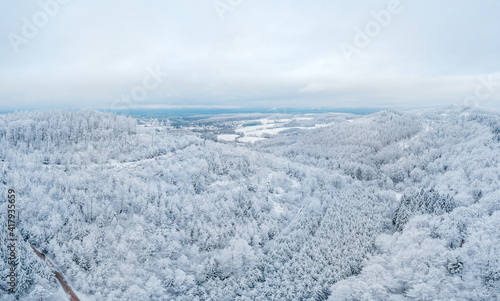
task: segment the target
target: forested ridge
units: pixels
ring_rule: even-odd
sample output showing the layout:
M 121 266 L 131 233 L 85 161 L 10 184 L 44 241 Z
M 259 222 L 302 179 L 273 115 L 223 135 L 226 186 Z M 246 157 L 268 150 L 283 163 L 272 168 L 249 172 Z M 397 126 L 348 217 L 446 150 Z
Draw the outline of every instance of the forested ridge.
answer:
M 287 131 L 251 147 L 216 142 L 188 134 L 173 134 L 159 127 L 142 127 L 132 118 L 94 111 L 35 111 L 0 115 L 0 181 L 3 191 L 14 187 L 17 193 L 19 213 L 19 280 L 17 296 L 24 300 L 60 300 L 60 289 L 50 270 L 33 252 L 30 245 L 50 257 L 82 300 L 496 300 L 500 292 L 500 234 L 500 190 L 500 115 L 496 112 L 458 107 L 407 112 L 385 111 L 344 121 L 323 128 Z M 0 247 L 0 272 L 7 274 L 7 251 Z M 6 282 L 0 284 L 0 300 L 14 300 L 16 296 L 7 294 Z M 2 228 L 6 229 L 6 210 L 0 210 Z M 7 231 L 1 230 L 0 241 L 5 246 Z

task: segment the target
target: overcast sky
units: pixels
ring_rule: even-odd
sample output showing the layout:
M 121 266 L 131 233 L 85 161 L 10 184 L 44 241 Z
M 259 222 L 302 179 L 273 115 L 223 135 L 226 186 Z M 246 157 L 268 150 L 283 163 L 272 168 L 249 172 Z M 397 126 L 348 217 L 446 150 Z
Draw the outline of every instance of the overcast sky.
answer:
M 0 3 L 0 110 L 55 107 L 96 108 L 186 106 L 326 107 L 426 107 L 452 104 L 473 103 L 485 107 L 500 108 L 500 0 L 481 1 L 449 0 L 398 1 L 266 0 L 106 0 L 61 0 L 21 1 L 7 0 Z

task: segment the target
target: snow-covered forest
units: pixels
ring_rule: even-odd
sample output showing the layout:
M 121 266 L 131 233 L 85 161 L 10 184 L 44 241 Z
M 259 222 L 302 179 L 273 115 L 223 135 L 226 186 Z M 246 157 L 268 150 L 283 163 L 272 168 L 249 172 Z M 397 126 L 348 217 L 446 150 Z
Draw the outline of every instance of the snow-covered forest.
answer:
M 65 297 L 49 267 L 32 250 L 31 245 L 47 256 L 61 271 L 81 300 L 499 300 L 500 294 L 500 113 L 462 107 L 449 108 L 412 111 L 385 111 L 365 116 L 338 118 L 328 126 L 284 131 L 254 144 L 223 143 L 192 133 L 172 133 L 158 126 L 151 127 L 139 126 L 135 119 L 96 111 L 34 111 L 0 115 L 0 181 L 2 196 L 0 244 L 7 245 L 6 190 L 16 189 L 18 204 L 18 293 L 9 295 L 5 281 L 0 282 L 0 300 L 60 300 Z M 8 275 L 7 250 L 3 246 L 0 250 L 0 272 Z

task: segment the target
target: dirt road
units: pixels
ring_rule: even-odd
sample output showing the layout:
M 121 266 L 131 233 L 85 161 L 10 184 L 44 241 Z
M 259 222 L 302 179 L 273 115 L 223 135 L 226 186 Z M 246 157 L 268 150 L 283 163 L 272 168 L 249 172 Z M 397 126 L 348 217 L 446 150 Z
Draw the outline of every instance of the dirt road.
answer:
M 51 269 L 55 275 L 55 276 L 63 288 L 66 293 L 70 298 L 70 301 L 80 301 L 60 272 L 59 272 L 55 266 L 50 260 L 46 258 L 46 256 L 31 246 L 34 251 L 38 257 L 47 262 Z

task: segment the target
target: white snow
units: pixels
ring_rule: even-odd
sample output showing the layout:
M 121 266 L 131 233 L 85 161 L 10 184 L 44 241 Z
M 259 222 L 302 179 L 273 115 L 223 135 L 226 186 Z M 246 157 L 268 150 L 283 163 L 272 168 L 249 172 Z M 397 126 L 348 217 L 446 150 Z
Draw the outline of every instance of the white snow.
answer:
M 223 141 L 228 142 L 235 141 L 241 135 L 231 134 L 220 134 L 222 135 L 217 135 L 218 142 L 219 141 Z
M 250 143 L 252 144 L 258 141 L 266 140 L 266 138 L 260 137 L 246 136 L 237 139 L 237 142 Z

